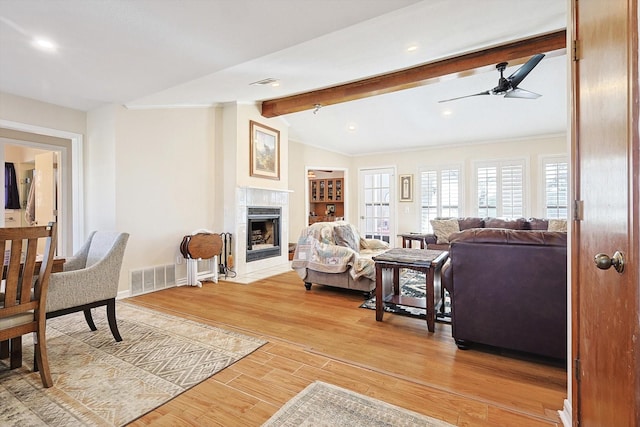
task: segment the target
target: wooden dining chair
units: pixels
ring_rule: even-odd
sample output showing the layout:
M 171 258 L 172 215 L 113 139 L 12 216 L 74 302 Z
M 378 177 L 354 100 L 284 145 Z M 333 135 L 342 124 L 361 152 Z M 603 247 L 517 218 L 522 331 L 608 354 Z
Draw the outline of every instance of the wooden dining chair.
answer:
M 0 246 L 6 249 L 3 268 L 4 292 L 0 294 L 0 340 L 4 351 L 8 350 L 10 361 L 10 368 L 16 368 L 22 365 L 22 335 L 34 332 L 34 355 L 44 387 L 52 387 L 52 382 L 48 362 L 46 342 L 46 299 L 56 243 L 56 235 L 57 227 L 55 223 L 50 223 L 46 226 L 7 228 L 0 228 Z M 41 242 L 42 257 L 38 256 L 38 241 Z

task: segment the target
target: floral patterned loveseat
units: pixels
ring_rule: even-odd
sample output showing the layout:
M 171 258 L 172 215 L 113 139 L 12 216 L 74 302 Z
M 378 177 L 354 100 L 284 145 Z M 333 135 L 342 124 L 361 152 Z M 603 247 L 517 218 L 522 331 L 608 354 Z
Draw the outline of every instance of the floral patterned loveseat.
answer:
M 368 299 L 375 287 L 375 267 L 374 262 L 371 258 L 389 249 L 388 243 L 379 240 L 362 238 L 355 226 L 343 221 L 321 222 L 315 223 L 303 229 L 298 240 L 292 263 L 292 267 L 299 275 L 304 282 L 306 289 L 310 290 L 313 283 L 323 285 L 363 291 Z

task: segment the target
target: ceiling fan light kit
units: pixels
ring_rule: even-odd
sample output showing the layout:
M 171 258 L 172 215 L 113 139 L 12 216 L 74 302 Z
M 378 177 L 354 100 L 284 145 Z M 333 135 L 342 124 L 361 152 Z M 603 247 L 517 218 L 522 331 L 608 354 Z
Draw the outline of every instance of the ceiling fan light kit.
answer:
M 532 57 L 509 77 L 505 78 L 503 74 L 508 64 L 507 62 L 497 63 L 496 68 L 500 73 L 500 77 L 497 86 L 492 89 L 475 94 L 462 96 L 439 101 L 441 103 L 471 97 L 483 95 L 502 95 L 507 98 L 536 99 L 542 95 L 517 87 L 522 81 L 544 57 L 544 54 L 537 54 Z

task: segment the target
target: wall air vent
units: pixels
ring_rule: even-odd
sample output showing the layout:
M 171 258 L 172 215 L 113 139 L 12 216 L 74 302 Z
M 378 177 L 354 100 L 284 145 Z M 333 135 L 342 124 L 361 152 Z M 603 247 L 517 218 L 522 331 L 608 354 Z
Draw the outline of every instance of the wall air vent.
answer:
M 130 292 L 132 296 L 151 292 L 163 289 L 168 287 L 172 287 L 176 286 L 176 267 L 173 265 L 165 265 L 149 267 L 137 270 L 130 271 Z

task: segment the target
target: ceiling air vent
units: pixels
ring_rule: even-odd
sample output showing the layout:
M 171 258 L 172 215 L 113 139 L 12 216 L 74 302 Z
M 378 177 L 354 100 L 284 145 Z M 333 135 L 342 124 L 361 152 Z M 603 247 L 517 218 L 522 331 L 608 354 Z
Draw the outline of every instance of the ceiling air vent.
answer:
M 260 80 L 249 84 L 252 85 L 273 85 L 273 84 L 278 82 L 278 80 L 274 78 L 265 78 L 267 79 Z

